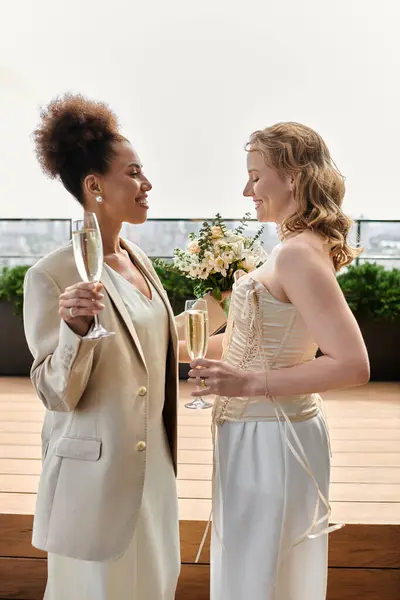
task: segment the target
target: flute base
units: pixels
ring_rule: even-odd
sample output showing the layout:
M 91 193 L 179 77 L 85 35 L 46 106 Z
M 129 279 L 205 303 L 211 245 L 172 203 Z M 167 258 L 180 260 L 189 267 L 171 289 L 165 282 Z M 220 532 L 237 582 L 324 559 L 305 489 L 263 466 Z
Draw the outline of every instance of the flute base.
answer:
M 106 330 L 102 325 L 97 325 L 91 332 L 85 336 L 85 339 L 94 340 L 96 340 L 115 335 L 115 332 L 111 332 Z
M 205 409 L 212 408 L 213 404 L 206 402 L 201 398 L 195 398 L 194 400 L 189 403 L 185 404 L 185 408 L 195 410 L 200 410 Z

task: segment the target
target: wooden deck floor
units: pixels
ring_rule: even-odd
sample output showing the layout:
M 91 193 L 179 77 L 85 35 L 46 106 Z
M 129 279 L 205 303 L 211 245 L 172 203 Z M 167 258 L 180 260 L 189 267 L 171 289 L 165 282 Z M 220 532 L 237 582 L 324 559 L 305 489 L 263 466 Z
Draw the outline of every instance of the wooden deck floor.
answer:
M 333 460 L 331 496 L 333 512 L 331 521 L 343 521 L 349 525 L 331 537 L 329 557 L 328 600 L 397 600 L 400 596 L 400 559 L 398 550 L 400 542 L 400 424 L 400 384 L 370 384 L 363 388 L 325 394 L 326 409 L 332 437 Z M 46 554 L 32 547 L 31 540 L 33 514 L 41 465 L 40 454 L 40 433 L 44 411 L 28 379 L 0 379 L 0 599 L 39 600 L 43 598 L 46 579 Z M 203 551 L 199 564 L 195 565 L 194 561 L 210 510 L 212 454 L 209 411 L 191 412 L 183 406 L 189 395 L 188 384 L 181 384 L 181 401 L 179 413 L 179 492 L 182 569 L 175 600 L 209 600 L 209 539 Z
M 370 383 L 366 387 L 325 394 L 326 408 L 332 439 L 333 459 L 331 495 L 332 507 L 332 522 L 375 524 L 400 524 L 400 383 Z M 41 464 L 40 456 L 41 450 L 40 431 L 45 410 L 35 395 L 29 379 L 2 378 L 0 382 L 0 514 L 33 514 Z M 181 520 L 190 521 L 208 520 L 210 510 L 212 455 L 210 428 L 210 411 L 190 412 L 183 406 L 189 395 L 189 385 L 181 382 L 181 397 L 179 413 L 179 465 L 178 482 L 180 513 Z

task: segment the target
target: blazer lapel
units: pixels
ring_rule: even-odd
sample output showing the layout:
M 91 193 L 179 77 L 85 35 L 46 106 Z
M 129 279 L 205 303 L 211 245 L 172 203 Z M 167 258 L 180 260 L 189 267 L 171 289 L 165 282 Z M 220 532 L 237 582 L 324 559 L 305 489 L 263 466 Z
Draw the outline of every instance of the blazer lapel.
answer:
M 141 259 L 134 251 L 134 250 L 128 241 L 121 239 L 120 241 L 122 246 L 127 250 L 130 255 L 133 262 L 137 264 L 138 268 L 140 268 L 144 274 L 151 282 L 163 301 L 167 309 L 169 317 L 170 327 L 170 332 L 175 353 L 177 356 L 177 346 L 178 340 L 175 323 L 175 318 L 165 290 L 163 287 L 153 275 L 145 264 Z
M 103 266 L 101 281 L 126 325 L 130 334 L 132 337 L 139 354 L 139 355 L 146 367 L 146 362 L 143 353 L 142 348 L 131 318 L 127 309 L 105 268 Z

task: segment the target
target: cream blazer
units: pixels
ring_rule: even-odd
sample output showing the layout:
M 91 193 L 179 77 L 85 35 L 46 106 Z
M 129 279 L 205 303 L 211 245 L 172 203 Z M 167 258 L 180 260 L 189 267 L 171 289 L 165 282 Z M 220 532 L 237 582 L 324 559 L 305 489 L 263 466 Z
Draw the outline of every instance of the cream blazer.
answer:
M 142 497 L 145 477 L 148 412 L 148 370 L 138 338 L 127 309 L 104 268 L 101 279 L 105 289 L 104 308 L 101 314 L 101 323 L 117 335 L 95 341 L 78 337 L 58 315 L 59 294 L 80 280 L 75 264 L 72 245 L 68 243 L 39 261 L 27 272 L 24 291 L 24 323 L 26 339 L 34 359 L 30 377 L 37 393 L 46 408 L 42 437 L 43 463 L 38 492 L 32 542 L 34 546 L 45 551 L 83 560 L 102 561 L 118 558 L 128 547 L 135 530 Z M 152 283 L 164 301 L 169 316 L 170 336 L 166 362 L 165 399 L 163 418 L 175 473 L 177 466 L 178 331 L 183 334 L 182 314 L 175 319 L 166 293 L 148 257 L 133 243 L 122 241 L 123 245 L 137 265 Z M 217 331 L 226 320 L 224 312 L 213 298 L 208 297 L 210 331 Z

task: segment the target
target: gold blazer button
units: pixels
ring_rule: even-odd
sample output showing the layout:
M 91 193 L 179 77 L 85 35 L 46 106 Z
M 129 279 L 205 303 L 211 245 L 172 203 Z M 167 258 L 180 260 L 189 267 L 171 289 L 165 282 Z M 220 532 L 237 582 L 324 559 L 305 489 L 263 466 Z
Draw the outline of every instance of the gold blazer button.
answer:
M 146 448 L 146 443 L 143 441 L 139 441 L 141 442 L 138 442 L 136 447 L 139 452 L 141 452 L 145 450 Z
M 147 388 L 143 386 L 141 386 L 138 390 L 138 395 L 141 396 L 145 396 L 147 393 Z

